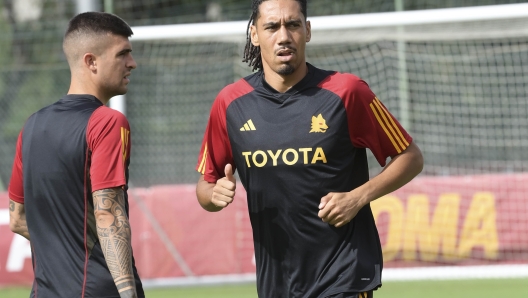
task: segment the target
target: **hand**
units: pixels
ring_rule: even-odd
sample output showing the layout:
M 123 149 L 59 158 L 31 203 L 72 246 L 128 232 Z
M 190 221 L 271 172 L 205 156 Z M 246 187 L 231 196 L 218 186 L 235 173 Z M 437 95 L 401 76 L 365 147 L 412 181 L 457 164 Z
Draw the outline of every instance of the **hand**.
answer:
M 318 216 L 325 222 L 336 227 L 340 227 L 350 222 L 364 205 L 360 202 L 360 198 L 353 192 L 346 192 L 332 193 L 332 192 L 322 197 L 320 202 Z
M 215 187 L 214 185 L 211 201 L 214 205 L 218 207 L 223 208 L 227 207 L 233 200 L 235 194 L 236 184 L 236 180 L 233 174 L 233 169 L 231 164 L 227 164 L 224 171 L 226 176 L 222 178 L 217 181 Z

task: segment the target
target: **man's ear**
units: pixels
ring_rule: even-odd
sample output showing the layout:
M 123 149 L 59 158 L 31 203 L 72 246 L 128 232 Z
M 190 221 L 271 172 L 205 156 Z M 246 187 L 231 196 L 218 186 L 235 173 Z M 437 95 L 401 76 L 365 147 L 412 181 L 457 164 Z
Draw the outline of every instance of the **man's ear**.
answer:
M 256 47 L 260 46 L 258 39 L 258 35 L 256 26 L 255 25 L 251 25 L 250 29 L 251 43 Z
M 97 71 L 97 68 L 96 57 L 94 54 L 90 53 L 85 53 L 83 57 L 83 66 L 86 67 L 92 71 Z
M 310 21 L 306 21 L 306 42 L 309 42 L 311 39 L 311 25 Z

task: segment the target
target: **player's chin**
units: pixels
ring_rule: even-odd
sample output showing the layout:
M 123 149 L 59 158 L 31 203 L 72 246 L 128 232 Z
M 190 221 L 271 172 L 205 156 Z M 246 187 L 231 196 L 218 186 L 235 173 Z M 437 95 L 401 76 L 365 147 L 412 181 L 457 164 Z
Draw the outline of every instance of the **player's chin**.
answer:
M 122 86 L 120 86 L 122 87 L 118 89 L 120 90 L 117 90 L 117 95 L 122 95 L 126 94 L 128 90 L 128 86 L 126 85 Z
M 284 64 L 278 67 L 276 72 L 281 75 L 290 75 L 295 72 L 296 68 L 293 65 L 289 64 Z

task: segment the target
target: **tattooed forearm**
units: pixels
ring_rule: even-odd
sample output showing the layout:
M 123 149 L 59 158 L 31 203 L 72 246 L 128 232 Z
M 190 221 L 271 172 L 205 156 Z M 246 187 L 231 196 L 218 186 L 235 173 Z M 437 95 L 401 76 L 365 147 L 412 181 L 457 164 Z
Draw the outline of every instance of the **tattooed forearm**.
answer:
M 129 221 L 126 213 L 124 195 L 122 188 L 113 188 L 95 191 L 93 195 L 94 209 L 99 240 L 109 269 L 121 297 L 137 297 L 134 276 L 132 266 L 131 231 Z
M 24 237 L 30 241 L 30 238 L 26 220 L 26 217 L 24 204 L 17 203 L 10 199 L 9 205 L 10 223 L 10 228 L 13 232 L 18 234 Z

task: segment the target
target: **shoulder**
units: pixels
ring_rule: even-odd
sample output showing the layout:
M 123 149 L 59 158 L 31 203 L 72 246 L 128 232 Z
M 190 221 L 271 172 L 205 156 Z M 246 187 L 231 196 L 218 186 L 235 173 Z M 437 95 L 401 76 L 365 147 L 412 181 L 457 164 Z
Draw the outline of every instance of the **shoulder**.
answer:
M 213 109 L 218 111 L 223 110 L 225 111 L 230 104 L 237 99 L 242 97 L 252 92 L 255 88 L 244 78 L 235 82 L 224 87 L 218 94 L 213 104 Z
M 46 119 L 46 115 L 50 113 L 50 112 L 57 103 L 56 101 L 55 103 L 45 106 L 34 112 L 28 117 L 26 119 L 22 128 L 22 132 L 27 127 L 40 126 L 43 121 L 49 121 L 47 120 Z M 28 129 L 28 131 L 32 131 L 32 129 Z
M 58 103 L 58 101 L 51 104 L 49 104 L 32 113 L 26 120 L 34 119 L 35 118 L 48 113 L 54 109 L 54 108 Z
M 332 92 L 341 98 L 341 99 L 346 101 L 351 100 L 355 100 L 364 98 L 367 99 L 372 99 L 375 95 L 371 90 L 368 84 L 362 79 L 354 74 L 346 73 L 333 72 L 327 76 L 317 85 L 321 88 Z
M 243 78 L 233 83 L 228 85 L 221 90 L 216 98 L 221 99 L 227 101 L 231 101 L 243 96 L 253 91 L 254 89 L 246 79 L 247 78 Z
M 119 111 L 108 107 L 106 106 L 101 106 L 94 111 L 93 116 L 101 118 L 112 119 L 128 121 L 125 115 Z
M 363 86 L 369 87 L 368 86 L 365 81 L 359 77 L 350 73 L 331 72 L 318 84 L 321 88 L 330 90 L 331 91 L 338 91 L 342 92 L 344 90 L 352 90 L 355 88 L 360 88 Z
M 118 111 L 105 106 L 99 106 L 92 114 L 89 120 L 86 133 L 87 141 L 92 151 L 93 149 L 104 140 L 123 140 L 128 138 L 130 134 L 130 126 L 125 115 Z
M 106 106 L 101 106 L 95 110 L 90 118 L 89 122 L 89 126 L 100 125 L 106 126 L 107 125 L 116 125 L 128 127 L 129 125 L 128 121 L 125 115 L 119 111 L 113 109 Z

